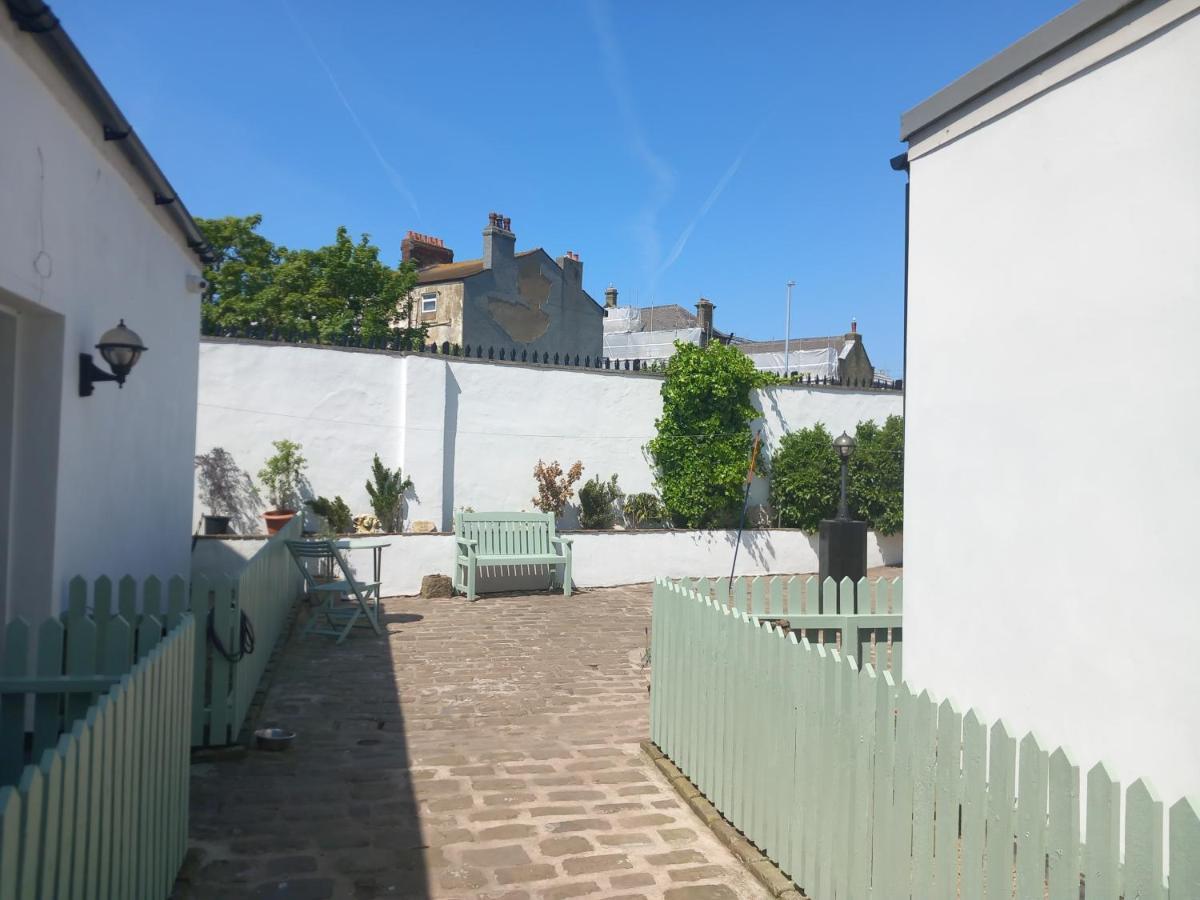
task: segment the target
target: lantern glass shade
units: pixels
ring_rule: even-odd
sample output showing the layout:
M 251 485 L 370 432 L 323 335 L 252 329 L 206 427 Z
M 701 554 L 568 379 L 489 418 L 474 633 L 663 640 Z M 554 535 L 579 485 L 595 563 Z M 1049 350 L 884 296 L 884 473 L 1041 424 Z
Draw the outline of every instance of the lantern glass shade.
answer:
M 124 376 L 132 369 L 146 349 L 137 333 L 126 327 L 122 319 L 117 326 L 105 332 L 96 346 L 115 375 Z
M 833 445 L 841 460 L 849 460 L 853 454 L 856 448 L 856 440 L 844 431 L 840 436 L 833 441 Z

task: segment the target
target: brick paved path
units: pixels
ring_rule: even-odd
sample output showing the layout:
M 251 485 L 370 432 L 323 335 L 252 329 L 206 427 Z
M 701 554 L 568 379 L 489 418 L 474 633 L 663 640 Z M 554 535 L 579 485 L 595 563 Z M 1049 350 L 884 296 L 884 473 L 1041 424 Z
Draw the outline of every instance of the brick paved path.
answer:
M 196 765 L 193 776 L 191 844 L 204 852 L 198 872 L 177 894 L 194 898 L 504 898 L 665 898 L 691 900 L 766 897 L 761 888 L 678 798 L 636 745 L 647 736 L 648 670 L 641 666 L 650 618 L 650 588 L 641 586 L 588 591 L 568 600 L 558 596 L 484 597 L 478 602 L 396 598 L 385 600 L 387 641 L 358 633 L 339 648 L 324 639 L 293 640 L 279 666 L 261 721 L 297 730 L 297 747 L 283 754 L 253 753 L 244 759 Z

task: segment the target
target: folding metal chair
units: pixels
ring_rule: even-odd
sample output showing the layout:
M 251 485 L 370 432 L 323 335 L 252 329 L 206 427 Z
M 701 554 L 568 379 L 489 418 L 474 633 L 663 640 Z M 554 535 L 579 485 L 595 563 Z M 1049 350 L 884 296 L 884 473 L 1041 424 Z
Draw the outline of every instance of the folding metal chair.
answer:
M 356 624 L 369 625 L 378 636 L 384 634 L 379 624 L 380 597 L 380 583 L 356 581 L 343 557 L 331 540 L 314 541 L 286 541 L 288 550 L 302 573 L 310 598 L 323 597 L 321 605 L 313 609 L 313 615 L 301 635 L 302 639 L 310 633 L 335 636 L 340 644 Z M 333 575 L 334 580 L 321 580 L 309 567 L 310 562 L 323 563 L 323 568 Z M 365 617 L 366 623 L 359 623 L 360 617 Z M 318 625 L 323 620 L 327 623 L 327 627 Z M 336 578 L 339 571 L 342 577 Z

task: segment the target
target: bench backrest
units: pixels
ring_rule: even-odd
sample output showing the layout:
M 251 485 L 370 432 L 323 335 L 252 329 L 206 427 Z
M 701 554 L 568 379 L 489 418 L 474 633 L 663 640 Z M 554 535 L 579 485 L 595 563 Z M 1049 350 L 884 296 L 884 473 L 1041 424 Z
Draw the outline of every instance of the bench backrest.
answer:
M 455 534 L 465 539 L 477 541 L 477 553 L 481 555 L 544 555 L 554 552 L 550 540 L 555 534 L 555 518 L 553 513 L 457 512 L 455 518 Z

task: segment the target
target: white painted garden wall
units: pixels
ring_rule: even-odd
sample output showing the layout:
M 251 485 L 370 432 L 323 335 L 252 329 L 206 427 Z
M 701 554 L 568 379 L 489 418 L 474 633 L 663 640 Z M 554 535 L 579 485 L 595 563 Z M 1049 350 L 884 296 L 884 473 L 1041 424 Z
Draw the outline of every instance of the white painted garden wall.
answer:
M 1126 780 L 1149 773 L 1165 801 L 1200 792 L 1200 677 L 1194 638 L 1200 631 L 1200 599 L 1191 573 L 1197 558 L 1195 514 L 1200 497 L 1200 420 L 1195 413 L 1200 392 L 1200 165 L 1200 17 L 1191 3 L 1140 4 L 1109 25 L 1110 35 L 1085 51 L 1059 53 L 1013 95 L 993 90 L 982 107 L 912 142 L 910 296 L 908 316 L 905 608 L 906 678 L 1007 720 L 1019 733 L 1035 728 L 1047 744 L 1070 746 L 1085 769 L 1102 757 Z
M 201 343 L 197 451 L 223 445 L 243 469 L 256 476 L 275 439 L 288 438 L 303 443 L 313 493 L 329 496 L 340 494 L 355 513 L 371 511 L 364 487 L 373 453 L 414 480 L 415 492 L 408 505 L 408 520 L 429 520 L 445 531 L 452 527 L 453 510 L 466 506 L 480 511 L 531 509 L 536 486 L 531 472 L 537 459 L 558 460 L 565 469 L 578 458 L 585 464 L 585 477 L 617 475 L 625 493 L 652 490 L 653 474 L 642 448 L 655 434 L 655 419 L 661 414 L 660 377 L 632 373 L 602 372 L 429 356 L 206 339 Z M 788 386 L 757 392 L 753 402 L 764 412 L 761 426 L 769 449 L 783 433 L 822 422 L 835 434 L 867 419 L 879 421 L 902 410 L 900 393 Z M 759 482 L 752 491 L 752 502 L 766 502 L 766 483 Z
M 651 531 L 602 532 L 582 531 L 568 534 L 573 540 L 573 580 L 578 589 L 649 582 L 658 577 L 729 577 L 736 537 L 736 531 L 655 530 Z M 386 596 L 418 594 L 422 576 L 430 574 L 451 575 L 456 546 L 452 534 L 425 535 L 412 533 L 392 536 L 393 543 L 383 551 L 381 562 L 382 595 Z M 790 529 L 744 531 L 737 559 L 737 575 L 796 574 L 818 571 L 817 536 Z M 235 575 L 264 541 L 260 539 L 200 538 L 193 555 L 193 571 L 203 575 Z M 481 591 L 525 587 L 546 588 L 549 572 L 543 567 L 521 567 L 528 575 L 514 574 L 514 570 L 480 569 L 479 586 Z M 899 565 L 902 561 L 902 537 L 868 534 L 868 566 Z M 359 577 L 371 576 L 373 561 L 371 550 L 347 551 L 348 561 Z
M 187 275 L 200 276 L 199 263 L 114 142 L 103 141 L 100 125 L 35 45 L 6 13 L 0 16 L 0 200 L 0 395 L 0 610 L 0 619 L 20 614 L 37 622 L 62 601 L 65 583 L 71 576 L 168 576 L 187 573 L 191 524 L 199 297 L 186 291 Z M 123 317 L 150 347 L 121 390 L 113 383 L 98 384 L 92 397 L 78 396 L 79 353 L 93 350 L 102 333 Z

